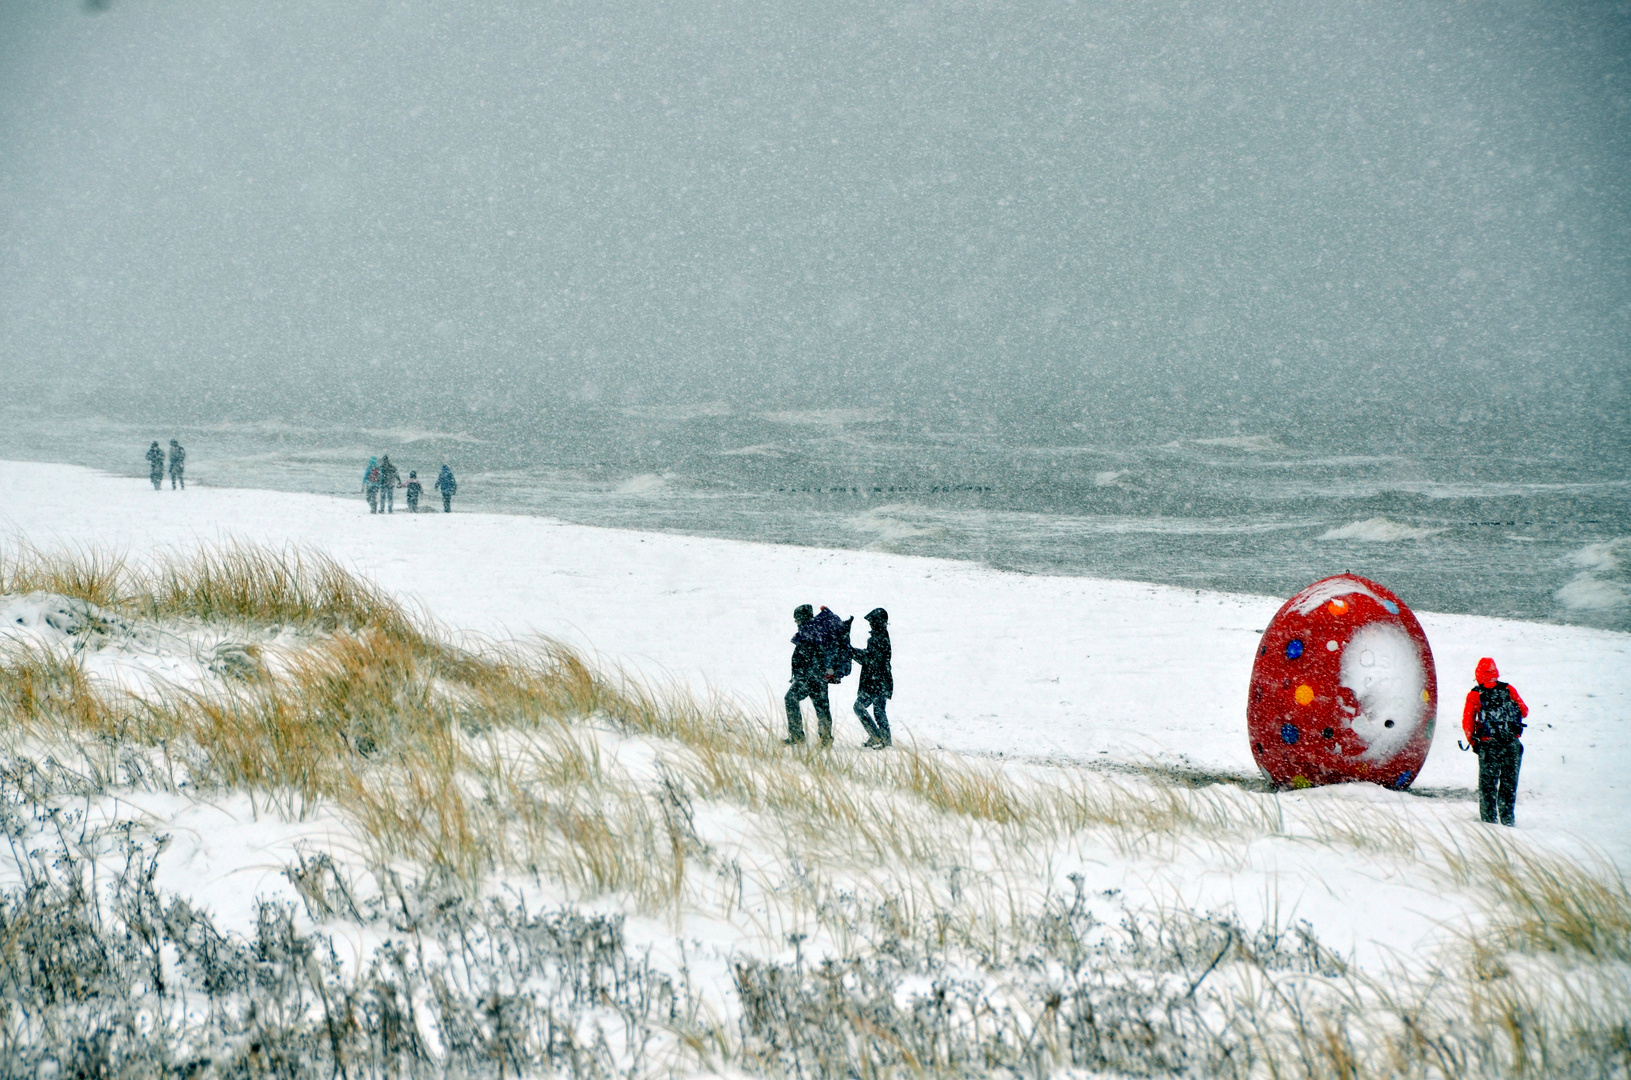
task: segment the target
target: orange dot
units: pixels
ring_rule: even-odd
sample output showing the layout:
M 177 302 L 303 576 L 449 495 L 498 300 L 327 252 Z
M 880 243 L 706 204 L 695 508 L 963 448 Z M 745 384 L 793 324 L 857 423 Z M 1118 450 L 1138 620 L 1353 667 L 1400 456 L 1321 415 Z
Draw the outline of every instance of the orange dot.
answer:
M 1331 614 L 1339 616 L 1346 613 L 1349 605 L 1343 599 L 1333 599 L 1328 605 L 1328 609 Z
M 1313 690 L 1308 684 L 1298 685 L 1294 693 L 1294 700 L 1300 705 L 1309 705 L 1314 699 L 1315 695 Z

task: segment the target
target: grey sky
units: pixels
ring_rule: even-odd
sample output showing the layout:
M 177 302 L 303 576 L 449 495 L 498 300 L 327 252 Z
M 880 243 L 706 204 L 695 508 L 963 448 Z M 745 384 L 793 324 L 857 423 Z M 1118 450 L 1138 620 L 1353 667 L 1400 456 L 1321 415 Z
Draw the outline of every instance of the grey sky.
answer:
M 0 2 L 0 372 L 14 392 L 61 406 L 290 414 L 359 412 L 382 394 L 428 414 L 453 402 L 474 413 L 551 400 L 837 404 L 853 401 L 1140 403 L 1254 412 L 1336 396 L 1449 412 L 1484 394 L 1562 413 L 1623 414 L 1631 333 L 1631 15 L 1625 3 L 973 3 L 222 3 L 116 0 L 101 13 L 67 2 Z

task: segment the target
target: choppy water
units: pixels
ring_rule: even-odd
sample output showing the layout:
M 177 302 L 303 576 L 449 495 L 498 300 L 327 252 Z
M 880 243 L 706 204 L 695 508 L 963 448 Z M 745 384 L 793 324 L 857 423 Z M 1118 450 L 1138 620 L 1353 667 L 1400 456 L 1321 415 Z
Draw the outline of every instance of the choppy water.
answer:
M 1421 609 L 1550 620 L 1631 630 L 1631 482 L 1621 441 L 1518 438 L 1474 445 L 1466 432 L 1304 428 L 1271 421 L 1187 435 L 1144 423 L 902 416 L 877 411 L 757 412 L 718 406 L 564 409 L 471 431 L 305 426 L 278 422 L 151 429 L 121 421 L 53 418 L 13 408 L 6 416 L 0 451 L 6 457 L 77 462 L 146 481 L 142 454 L 150 439 L 183 439 L 192 483 L 357 496 L 358 528 L 392 528 L 361 511 L 360 478 L 368 454 L 385 452 L 429 482 L 445 458 L 459 476 L 458 509 L 546 515 L 589 524 L 947 557 L 1025 572 L 1081 574 L 1284 596 L 1329 573 L 1351 570 L 1379 580 Z

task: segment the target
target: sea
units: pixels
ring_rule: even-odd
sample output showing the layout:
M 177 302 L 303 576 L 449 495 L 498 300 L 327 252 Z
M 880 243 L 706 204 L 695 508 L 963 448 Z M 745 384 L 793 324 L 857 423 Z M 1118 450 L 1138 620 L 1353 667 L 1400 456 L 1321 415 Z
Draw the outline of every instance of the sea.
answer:
M 1244 416 L 1185 425 L 1182 419 L 857 408 L 768 409 L 706 402 L 656 405 L 571 404 L 496 417 L 455 415 L 402 425 L 267 418 L 161 425 L 131 418 L 53 414 L 18 403 L 1 410 L 0 457 L 80 463 L 145 483 L 148 442 L 179 438 L 187 448 L 189 483 L 355 498 L 358 529 L 403 527 L 366 515 L 361 488 L 367 459 L 382 453 L 429 484 L 445 461 L 459 480 L 454 510 L 545 516 L 584 524 L 828 548 L 860 549 L 961 560 L 1018 573 L 1081 575 L 1283 597 L 1326 575 L 1350 570 L 1380 582 L 1418 609 L 1631 630 L 1631 455 L 1617 423 L 1592 431 L 1489 432 L 1475 424 L 1427 427 Z

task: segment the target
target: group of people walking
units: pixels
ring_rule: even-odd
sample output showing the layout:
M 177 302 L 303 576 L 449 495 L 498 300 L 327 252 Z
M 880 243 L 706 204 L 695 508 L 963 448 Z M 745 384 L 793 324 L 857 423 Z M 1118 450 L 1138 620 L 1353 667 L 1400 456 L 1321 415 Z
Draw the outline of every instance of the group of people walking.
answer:
M 416 471 L 410 470 L 406 483 L 402 480 L 399 469 L 386 454 L 377 458 L 371 456 L 364 475 L 363 487 L 371 513 L 394 513 L 394 491 L 403 487 L 409 512 L 417 513 L 423 488 Z M 457 484 L 449 466 L 444 463 L 433 486 L 441 495 L 444 512 L 451 512 L 451 500 L 457 489 Z
M 797 630 L 792 639 L 791 680 L 785 699 L 788 728 L 787 745 L 797 745 L 806 741 L 801 702 L 809 698 L 817 716 L 819 744 L 823 747 L 832 746 L 832 721 L 828 688 L 849 675 L 858 661 L 862 669 L 853 710 L 869 737 L 862 746 L 882 750 L 893 744 L 885 704 L 893 695 L 892 656 L 887 611 L 879 606 L 864 616 L 871 629 L 864 649 L 853 648 L 850 633 L 853 617 L 841 620 L 824 605 L 818 614 L 808 603 L 796 607 L 793 614 Z
M 881 750 L 893 744 L 885 703 L 893 697 L 892 654 L 887 611 L 879 606 L 863 616 L 870 629 L 865 648 L 853 648 L 850 635 L 853 618 L 841 619 L 824 605 L 818 612 L 810 604 L 796 606 L 790 685 L 784 699 L 788 728 L 787 745 L 806 742 L 801 703 L 809 699 L 816 714 L 820 746 L 829 747 L 833 741 L 829 688 L 845 679 L 858 661 L 861 671 L 853 711 L 868 736 L 863 746 Z M 1521 737 L 1529 710 L 1514 687 L 1498 680 L 1498 669 L 1492 657 L 1477 662 L 1476 684 L 1465 698 L 1462 723 L 1468 746 L 1479 757 L 1479 813 L 1483 822 L 1514 826 L 1517 783 L 1523 755 Z M 398 467 L 385 455 L 370 459 L 364 475 L 364 489 L 371 513 L 394 513 L 394 490 L 404 487 L 408 510 L 417 514 L 423 487 L 413 470 L 403 482 Z M 160 490 L 166 470 L 173 489 L 184 489 L 185 448 L 171 438 L 168 454 L 153 440 L 146 454 L 154 490 Z M 443 463 L 433 487 L 440 495 L 446 513 L 458 486 L 449 466 Z
M 186 451 L 173 437 L 169 442 L 168 469 L 172 490 L 185 489 L 184 472 Z M 150 480 L 155 490 L 160 490 L 166 469 L 166 453 L 154 439 L 145 455 L 150 467 Z

